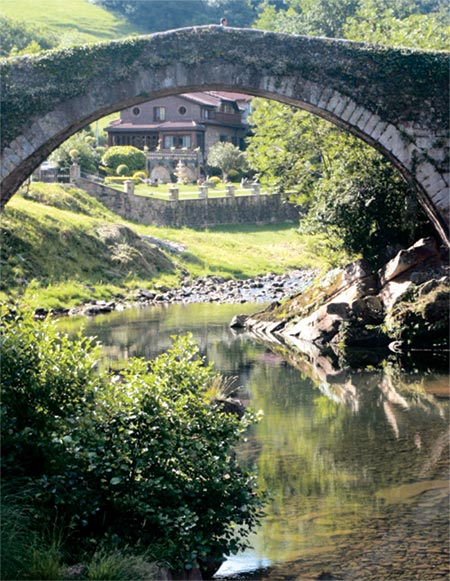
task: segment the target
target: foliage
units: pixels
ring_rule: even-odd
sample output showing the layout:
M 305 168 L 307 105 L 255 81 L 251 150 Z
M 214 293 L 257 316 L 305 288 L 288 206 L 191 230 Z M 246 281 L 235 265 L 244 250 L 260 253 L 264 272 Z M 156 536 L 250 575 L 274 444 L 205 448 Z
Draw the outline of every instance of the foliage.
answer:
M 250 166 L 257 172 L 262 183 L 271 188 L 277 189 L 283 192 L 294 191 L 301 195 L 300 201 L 304 203 L 311 195 L 318 179 L 330 170 L 327 148 L 343 133 L 330 124 L 301 110 L 289 106 L 260 99 L 254 99 L 252 113 L 249 119 L 252 126 L 252 133 L 246 153 Z
M 347 20 L 343 29 L 345 36 L 354 40 L 390 45 L 440 50 L 447 50 L 450 45 L 450 18 L 447 13 L 439 12 L 424 14 L 412 13 L 408 10 L 400 18 L 396 12 L 398 8 L 397 3 L 392 6 L 380 5 L 373 0 L 365 0 L 356 14 Z
M 133 178 L 141 180 L 144 180 L 148 178 L 148 174 L 147 171 L 141 170 L 142 171 L 137 171 L 133 173 Z
M 87 0 L 40 0 L 2 0 L 1 9 L 3 15 L 13 20 L 14 24 L 18 22 L 23 23 L 28 27 L 35 28 L 45 36 L 50 36 L 57 41 L 50 46 L 72 46 L 76 44 L 91 43 L 111 39 L 117 39 L 134 34 L 146 31 L 137 25 L 131 25 L 123 18 L 118 17 Z
M 130 172 L 129 168 L 128 167 L 126 164 L 121 164 L 117 166 L 116 171 L 117 175 L 122 176 L 128 176 Z
M 136 581 L 142 579 L 147 581 L 158 580 L 160 573 L 157 567 L 152 563 L 147 562 L 144 557 L 140 556 L 127 555 L 117 551 L 108 552 L 104 550 L 99 550 L 93 556 L 87 570 L 87 579 L 97 581 L 101 580 L 110 581 Z
M 118 167 L 123 164 L 127 166 L 128 170 L 132 173 L 136 171 L 144 170 L 146 165 L 146 156 L 144 152 L 133 146 L 113 146 L 108 148 L 101 158 L 102 164 L 108 167 L 113 168 L 117 171 Z
M 284 3 L 280 0 L 185 0 L 141 0 L 137 2 L 133 0 L 94 0 L 94 3 L 123 16 L 131 22 L 138 24 L 151 32 L 188 26 L 214 23 L 218 24 L 222 16 L 227 17 L 230 26 L 237 27 L 247 27 L 251 25 L 263 5 L 272 4 L 280 6 Z
M 68 169 L 75 159 L 79 165 L 82 171 L 88 173 L 97 173 L 98 167 L 100 160 L 99 156 L 94 147 L 88 141 L 90 135 L 87 131 L 82 131 L 77 133 L 64 142 L 61 146 L 52 153 L 49 159 L 56 162 L 63 169 Z
M 352 143 L 343 148 L 341 143 L 340 155 L 334 170 L 327 179 L 323 179 L 319 182 L 310 205 L 308 216 L 303 220 L 300 226 L 301 231 L 321 231 L 329 233 L 329 244 L 344 248 L 350 254 L 361 254 L 375 265 L 379 266 L 389 257 L 389 249 L 398 245 L 410 245 L 420 230 L 420 222 L 425 220 L 423 213 L 419 211 L 415 192 L 405 183 L 392 165 L 373 149 L 362 145 L 358 148 Z
M 240 171 L 246 171 L 248 167 L 247 161 L 244 153 L 231 143 L 229 142 L 218 142 L 210 148 L 207 161 L 208 165 L 214 167 L 218 167 L 222 172 L 222 177 L 224 181 L 226 181 L 228 172 L 231 170 Z
M 17 56 L 24 54 L 35 53 L 58 46 L 58 38 L 41 27 L 29 25 L 22 21 L 17 20 L 4 16 L 0 16 L 0 27 L 2 31 L 0 38 L 0 57 Z
M 209 558 L 220 560 L 223 554 L 237 551 L 246 545 L 245 538 L 257 523 L 262 499 L 256 494 L 254 476 L 239 466 L 232 449 L 257 417 L 249 410 L 241 420 L 207 403 L 203 394 L 214 373 L 198 354 L 198 349 L 189 336 L 178 338 L 169 351 L 150 362 L 133 359 L 116 379 L 95 371 L 97 352 L 90 339 L 81 337 L 73 340 L 58 332 L 51 321 L 36 322 L 25 312 L 3 308 L 0 345 L 2 360 L 3 399 L 2 404 L 3 480 L 22 477 L 25 483 L 29 478 L 36 488 L 35 503 L 43 521 L 51 522 L 56 516 L 71 524 L 74 538 L 78 538 L 80 546 L 95 546 L 101 541 L 104 546 L 156 546 L 173 568 L 182 569 L 200 565 Z
M 412 193 L 393 168 L 377 154 L 363 143 L 324 121 L 288 106 L 256 100 L 250 121 L 254 126 L 247 151 L 249 162 L 258 173 L 263 185 L 284 191 L 295 192 L 295 196 L 310 213 L 300 226 L 303 232 L 325 232 L 329 235 L 328 246 L 332 249 L 344 248 L 349 253 L 364 254 L 376 264 L 383 259 L 385 245 L 410 244 L 413 234 L 420 232 L 424 218 Z M 293 33 L 339 36 L 376 43 L 438 49 L 446 48 L 449 44 L 448 16 L 443 13 L 440 2 L 421 2 L 417 0 L 406 0 L 393 4 L 384 0 L 366 0 L 339 2 L 335 0 L 289 0 L 285 9 L 277 11 L 269 6 L 262 12 L 256 26 Z

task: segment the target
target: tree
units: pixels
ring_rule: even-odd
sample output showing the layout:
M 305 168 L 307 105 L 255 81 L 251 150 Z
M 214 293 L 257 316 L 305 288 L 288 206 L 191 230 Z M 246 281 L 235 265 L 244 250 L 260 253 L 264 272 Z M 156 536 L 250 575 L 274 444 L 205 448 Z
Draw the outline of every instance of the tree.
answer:
M 50 32 L 42 28 L 28 25 L 21 21 L 6 17 L 0 15 L 0 26 L 2 33 L 0 36 L 0 57 L 14 56 L 39 52 L 48 49 L 58 46 L 58 39 Z
M 68 169 L 75 159 L 79 165 L 82 171 L 88 173 L 96 173 L 98 169 L 98 165 L 100 161 L 100 157 L 96 150 L 92 145 L 91 136 L 87 131 L 80 131 L 67 140 L 56 150 L 50 155 L 50 160 L 55 161 L 63 169 Z
M 222 173 L 222 179 L 226 181 L 228 172 L 232 170 L 244 172 L 248 169 L 248 166 L 245 154 L 230 142 L 218 142 L 211 147 L 208 154 L 207 162 L 209 166 L 219 168 Z
M 102 164 L 115 171 L 116 171 L 119 165 L 126 165 L 132 175 L 135 171 L 144 170 L 145 168 L 147 159 L 145 153 L 137 148 L 132 146 L 114 146 L 109 148 L 108 148 L 101 158 Z
M 257 172 L 260 179 L 266 186 L 283 192 L 290 191 L 301 197 L 303 203 L 313 194 L 314 186 L 318 179 L 330 171 L 329 155 L 327 149 L 341 133 L 338 129 L 314 116 L 294 107 L 261 99 L 254 99 L 252 105 L 252 113 L 249 119 L 253 131 L 246 152 L 248 161 L 252 169 Z
M 218 24 L 222 16 L 227 17 L 230 25 L 237 27 L 249 27 L 254 22 L 262 5 L 269 4 L 282 5 L 282 0 L 182 0 L 139 0 L 94 0 L 95 3 L 100 5 L 107 9 L 118 13 L 139 26 L 151 32 L 194 25 L 211 24 Z
M 330 248 L 336 250 L 343 249 L 351 255 L 361 254 L 377 267 L 390 257 L 389 247 L 410 245 L 422 231 L 426 231 L 426 217 L 418 205 L 416 194 L 387 160 L 372 148 L 349 136 L 347 143 L 342 139 L 339 143 L 339 159 L 333 159 L 334 168 L 327 178 L 323 178 L 317 182 L 314 196 L 311 197 L 307 216 L 300 224 L 300 231 L 305 232 L 323 232 L 327 234 L 327 243 Z
M 418 208 L 415 197 L 392 166 L 371 148 L 355 138 L 320 119 L 278 103 L 259 102 L 255 100 L 255 106 L 250 120 L 253 124 L 253 133 L 247 149 L 248 158 L 253 168 L 258 171 L 262 182 L 282 190 L 291 190 L 309 214 L 301 225 L 302 230 L 327 232 L 329 245 L 354 254 L 361 253 L 376 263 L 383 259 L 383 248 L 389 244 L 408 244 L 421 231 L 423 215 Z M 286 0 L 287 9 L 277 10 L 271 6 L 266 7 L 256 24 L 260 27 L 300 34 L 320 34 L 387 44 L 439 49 L 448 47 L 450 39 L 447 14 L 443 14 L 440 0 L 402 0 L 394 4 L 388 0 L 365 0 L 338 2 L 334 0 Z

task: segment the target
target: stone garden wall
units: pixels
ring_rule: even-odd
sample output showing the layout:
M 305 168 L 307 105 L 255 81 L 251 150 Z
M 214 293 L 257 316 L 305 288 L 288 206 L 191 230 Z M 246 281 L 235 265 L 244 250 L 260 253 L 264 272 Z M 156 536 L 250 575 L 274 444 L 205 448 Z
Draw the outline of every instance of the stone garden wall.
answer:
M 270 223 L 289 221 L 299 221 L 299 208 L 293 204 L 283 201 L 279 194 L 265 195 L 258 195 L 250 194 L 246 196 L 168 201 L 122 192 L 80 177 L 75 183 L 80 187 L 92 195 L 105 206 L 117 214 L 128 220 L 150 225 L 181 227 L 203 227 L 226 224 L 247 224 Z

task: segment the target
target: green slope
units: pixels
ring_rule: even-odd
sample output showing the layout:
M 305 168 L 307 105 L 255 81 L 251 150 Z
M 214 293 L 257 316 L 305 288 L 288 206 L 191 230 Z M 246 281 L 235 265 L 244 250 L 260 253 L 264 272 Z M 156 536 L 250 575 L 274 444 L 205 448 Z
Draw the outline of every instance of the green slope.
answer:
M 0 302 L 14 297 L 22 300 L 31 307 L 44 306 L 51 308 L 74 305 L 93 298 L 110 298 L 118 293 L 128 295 L 132 289 L 141 287 L 176 286 L 182 273 L 188 272 L 193 277 L 215 274 L 230 278 L 245 278 L 271 271 L 280 273 L 295 267 L 313 268 L 326 266 L 326 259 L 323 255 L 323 238 L 298 235 L 296 224 L 272 224 L 264 226 L 220 226 L 207 230 L 183 228 L 162 228 L 127 222 L 107 209 L 83 191 L 67 185 L 32 183 L 29 191 L 25 188 L 8 203 L 1 217 L 0 228 Z M 163 253 L 146 240 L 146 235 L 184 244 L 186 250 L 178 255 Z
M 92 4 L 87 0 L 0 0 L 0 15 L 5 16 L 49 29 L 57 34 L 61 39 L 61 44 L 66 45 L 120 38 L 141 32 L 124 20 L 98 6 Z

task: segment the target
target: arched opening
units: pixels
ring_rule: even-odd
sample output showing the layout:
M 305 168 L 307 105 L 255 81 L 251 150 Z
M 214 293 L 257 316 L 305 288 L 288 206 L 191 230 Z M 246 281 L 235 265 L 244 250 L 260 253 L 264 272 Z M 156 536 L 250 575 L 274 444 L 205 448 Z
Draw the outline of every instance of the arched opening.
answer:
M 21 113 L 6 124 L 3 134 L 3 171 L 2 206 L 6 203 L 20 184 L 60 144 L 83 127 L 101 117 L 128 107 L 136 108 L 150 99 L 198 91 L 232 91 L 275 100 L 307 110 L 328 120 L 370 144 L 390 160 L 409 183 L 419 191 L 421 201 L 434 225 L 445 241 L 448 233 L 448 185 L 445 178 L 442 139 L 446 132 L 445 105 L 448 88 L 445 56 L 417 51 L 403 52 L 396 49 L 378 50 L 358 43 L 301 37 L 250 30 L 222 29 L 210 26 L 168 32 L 141 39 L 86 48 L 80 47 L 67 54 L 63 51 L 25 63 L 11 63 L 5 90 L 5 111 L 16 109 Z M 418 62 L 434 81 L 425 86 L 413 71 Z M 40 99 L 32 98 L 31 84 L 42 83 Z M 79 83 L 78 66 L 83 63 L 89 71 Z M 48 102 L 43 105 L 42 94 L 48 91 Z M 49 80 L 56 83 L 50 91 L 47 87 Z M 65 70 L 66 78 L 61 78 L 60 68 Z M 110 67 L 108 76 L 104 72 L 105 64 Z M 29 69 L 29 76 L 24 80 L 25 69 Z M 103 63 L 101 71 L 95 67 Z

